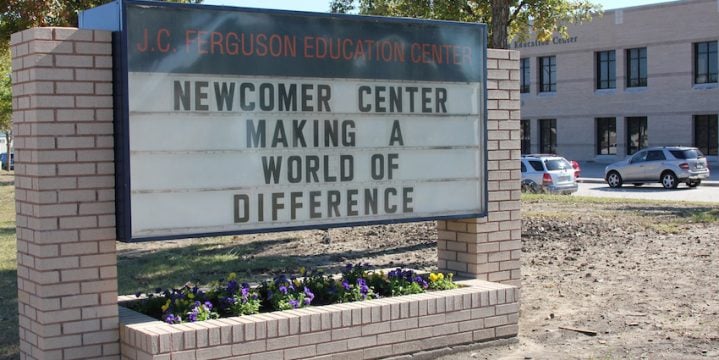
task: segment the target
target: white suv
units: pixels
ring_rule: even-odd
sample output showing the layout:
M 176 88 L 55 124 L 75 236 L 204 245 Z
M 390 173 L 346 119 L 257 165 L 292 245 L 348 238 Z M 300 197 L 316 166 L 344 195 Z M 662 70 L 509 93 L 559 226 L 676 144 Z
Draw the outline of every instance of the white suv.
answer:
M 574 169 L 571 163 L 564 158 L 556 155 L 548 154 L 530 154 L 521 156 L 521 166 L 522 182 L 521 186 L 522 192 L 530 192 L 535 193 L 542 192 L 568 194 L 575 193 L 578 189 Z

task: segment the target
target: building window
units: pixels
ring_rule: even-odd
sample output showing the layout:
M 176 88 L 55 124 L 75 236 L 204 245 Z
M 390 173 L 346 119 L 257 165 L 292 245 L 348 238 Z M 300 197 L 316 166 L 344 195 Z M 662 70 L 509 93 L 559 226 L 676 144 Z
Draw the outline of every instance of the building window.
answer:
M 539 57 L 539 92 L 556 92 L 556 56 L 548 56 L 546 57 Z
M 557 131 L 556 128 L 556 119 L 539 119 L 540 127 L 540 152 L 547 154 L 552 154 L 556 152 Z
M 596 52 L 596 89 L 614 89 L 616 86 L 616 74 L 615 53 L 615 50 Z
M 596 133 L 597 155 L 616 155 L 616 149 L 617 145 L 616 138 L 616 118 L 596 118 L 596 127 L 597 131 Z
M 719 148 L 719 138 L 718 117 L 716 113 L 712 115 L 698 115 L 694 116 L 694 146 L 701 150 L 706 155 L 719 155 L 718 146 Z
M 694 80 L 695 84 L 714 83 L 718 83 L 718 72 L 717 41 L 712 41 L 708 42 L 694 43 Z
M 521 120 L 520 139 L 521 137 L 521 154 L 527 154 L 531 153 L 531 145 L 530 120 Z
M 626 142 L 627 146 L 627 156 L 635 153 L 639 150 L 646 147 L 648 143 L 647 128 L 647 117 L 627 117 L 626 122 L 627 132 L 626 130 L 627 138 Z
M 628 88 L 633 87 L 647 87 L 647 49 L 645 48 L 626 49 L 626 85 Z
M 530 93 L 530 65 L 529 58 L 521 58 L 520 61 L 520 93 Z

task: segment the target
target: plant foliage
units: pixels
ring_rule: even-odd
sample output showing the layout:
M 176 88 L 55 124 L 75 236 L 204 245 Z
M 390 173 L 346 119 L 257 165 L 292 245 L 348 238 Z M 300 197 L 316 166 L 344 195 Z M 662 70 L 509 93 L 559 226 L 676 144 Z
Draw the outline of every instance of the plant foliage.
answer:
M 205 291 L 189 283 L 180 288 L 163 290 L 156 289 L 143 297 L 141 293 L 135 294 L 141 299 L 128 305 L 137 311 L 162 320 L 170 324 L 201 321 L 218 318 L 222 316 L 238 316 L 254 314 L 264 311 L 278 311 L 296 309 L 314 305 L 324 305 L 368 300 L 386 297 L 422 293 L 428 290 L 447 290 L 459 287 L 452 281 L 452 274 L 432 273 L 428 275 L 421 275 L 411 270 L 399 268 L 387 272 L 370 270 L 367 264 L 348 264 L 339 277 L 328 276 L 316 271 L 310 272 L 303 271 L 303 278 L 281 275 L 271 280 L 265 281 L 255 288 L 246 283 L 239 284 L 235 274 L 231 273 L 226 280 L 222 279 L 212 284 L 209 290 Z
M 430 0 L 333 0 L 330 4 L 330 11 L 334 13 L 348 13 L 356 11 L 365 15 L 378 15 L 485 23 L 489 25 L 489 47 L 498 48 L 508 48 L 509 40 L 526 41 L 532 36 L 541 41 L 550 40 L 555 33 L 564 37 L 568 36 L 567 24 L 589 21 L 593 16 L 601 14 L 601 7 L 588 0 Z

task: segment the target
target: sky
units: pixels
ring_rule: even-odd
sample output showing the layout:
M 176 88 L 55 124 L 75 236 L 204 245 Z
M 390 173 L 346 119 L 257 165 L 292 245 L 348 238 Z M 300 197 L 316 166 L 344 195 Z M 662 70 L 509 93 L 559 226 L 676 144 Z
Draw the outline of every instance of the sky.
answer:
M 330 0 L 204 0 L 203 4 L 210 5 L 223 5 L 274 9 L 289 10 L 307 11 L 316 12 L 328 12 Z M 603 9 L 606 10 L 622 7 L 626 7 L 665 2 L 668 0 L 592 0 L 595 2 L 601 4 Z

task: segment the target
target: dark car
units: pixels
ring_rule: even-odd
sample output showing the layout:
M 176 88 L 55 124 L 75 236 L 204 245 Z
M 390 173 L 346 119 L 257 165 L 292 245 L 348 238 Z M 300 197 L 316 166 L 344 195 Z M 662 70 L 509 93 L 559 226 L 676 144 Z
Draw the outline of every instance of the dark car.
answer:
M 10 157 L 10 161 L 9 168 L 8 167 L 8 159 L 7 153 L 1 153 L 0 156 L 1 169 L 4 170 L 14 170 L 14 153 L 11 153 Z

